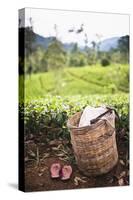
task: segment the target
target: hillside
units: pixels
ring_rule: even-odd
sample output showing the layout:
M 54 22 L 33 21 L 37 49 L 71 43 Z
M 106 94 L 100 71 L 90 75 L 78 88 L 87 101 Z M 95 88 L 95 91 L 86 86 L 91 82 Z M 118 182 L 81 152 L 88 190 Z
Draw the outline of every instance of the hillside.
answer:
M 128 79 L 128 66 L 126 65 L 121 65 L 117 66 L 113 65 L 105 68 L 100 66 L 90 67 L 89 66 L 83 67 L 76 67 L 78 68 L 73 67 L 65 68 L 64 71 L 54 73 L 50 72 L 34 74 L 29 77 L 28 74 L 26 78 L 25 85 L 26 99 L 42 98 L 43 97 L 48 94 L 53 95 L 62 95 L 60 96 L 77 95 L 104 94 L 108 94 L 124 92 L 124 93 L 129 91 L 128 84 L 129 84 Z
M 47 48 L 50 43 L 56 38 L 54 37 L 44 37 L 37 34 L 36 35 L 36 40 L 35 41 L 36 45 L 42 46 L 43 48 Z
M 108 51 L 112 49 L 113 47 L 114 49 L 117 48 L 119 39 L 121 38 L 119 37 L 111 37 L 113 38 L 106 39 L 101 42 L 100 47 L 100 51 Z
M 106 39 L 102 41 L 101 40 L 100 49 L 102 51 L 108 51 L 113 48 L 115 49 L 116 47 L 117 49 L 118 41 L 120 38 L 121 37 L 113 37 L 111 38 Z M 44 37 L 38 34 L 34 34 L 36 35 L 35 45 L 38 46 L 38 45 L 41 46 L 46 49 L 51 42 L 56 38 L 54 37 Z M 65 50 L 68 51 L 72 50 L 73 47 L 75 43 L 64 43 L 63 45 Z M 83 52 L 84 47 L 83 46 L 79 46 L 79 47 Z

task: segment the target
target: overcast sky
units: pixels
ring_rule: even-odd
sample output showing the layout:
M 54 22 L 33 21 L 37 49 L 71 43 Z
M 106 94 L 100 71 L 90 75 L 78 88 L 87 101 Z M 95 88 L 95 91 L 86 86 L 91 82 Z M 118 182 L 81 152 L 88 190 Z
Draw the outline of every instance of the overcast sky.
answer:
M 78 44 L 83 45 L 84 45 L 85 33 L 87 34 L 89 43 L 94 40 L 94 41 L 98 41 L 98 36 L 97 38 L 96 34 L 100 35 L 100 40 L 103 40 L 107 38 L 126 35 L 127 33 L 129 36 L 129 16 L 124 14 L 111 14 L 83 12 L 62 11 L 54 10 L 38 9 L 34 9 L 26 8 L 25 17 L 25 26 L 29 26 L 29 19 L 31 16 L 33 25 L 34 32 L 39 34 L 45 37 L 54 36 L 55 36 L 55 31 L 54 26 L 56 23 L 57 27 L 58 37 L 61 41 L 66 43 L 73 42 L 78 42 Z M 84 24 L 84 30 L 82 33 L 78 34 L 74 33 L 81 27 L 81 24 Z M 75 31 L 71 33 L 67 31 L 71 29 L 74 29 Z M 20 17 L 22 20 L 22 16 L 20 13 Z M 23 25 L 23 20 L 22 23 Z

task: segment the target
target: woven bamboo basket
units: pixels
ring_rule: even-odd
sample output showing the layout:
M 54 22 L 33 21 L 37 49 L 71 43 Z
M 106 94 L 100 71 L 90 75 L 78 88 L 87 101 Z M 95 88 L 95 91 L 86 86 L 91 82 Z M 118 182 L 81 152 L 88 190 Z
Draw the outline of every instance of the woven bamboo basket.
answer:
M 105 113 L 104 118 L 104 119 L 98 117 L 96 120 L 93 120 L 93 124 L 89 125 L 91 126 L 78 127 L 79 122 L 82 112 L 79 112 L 74 115 L 68 120 L 67 125 L 70 130 L 71 140 L 71 141 L 73 148 L 75 157 L 79 170 L 83 172 L 85 175 L 90 176 L 94 176 L 104 174 L 110 171 L 117 163 L 118 159 L 118 155 L 115 134 L 116 136 L 115 125 L 115 114 L 114 110 L 109 110 L 109 112 Z

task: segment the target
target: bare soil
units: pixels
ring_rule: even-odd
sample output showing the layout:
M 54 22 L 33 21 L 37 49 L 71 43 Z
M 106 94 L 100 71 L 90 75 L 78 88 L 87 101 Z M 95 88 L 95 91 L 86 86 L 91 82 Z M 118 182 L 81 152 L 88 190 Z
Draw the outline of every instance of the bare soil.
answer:
M 25 191 L 29 192 L 36 191 L 60 190 L 69 189 L 89 188 L 96 187 L 122 186 L 129 185 L 129 142 L 127 138 L 126 139 L 126 134 L 124 130 L 117 131 L 117 144 L 119 156 L 119 160 L 116 166 L 107 174 L 95 177 L 88 177 L 83 174 L 79 171 L 75 161 L 73 152 L 71 144 L 68 140 L 64 140 L 60 138 L 48 142 L 42 143 L 36 138 L 31 134 L 31 138 L 26 139 L 25 144 Z M 57 162 L 59 162 L 62 166 L 65 164 L 71 164 L 73 171 L 71 178 L 69 180 L 65 181 L 60 180 L 60 178 L 56 179 L 52 179 L 50 176 L 50 171 L 49 171 L 51 164 Z

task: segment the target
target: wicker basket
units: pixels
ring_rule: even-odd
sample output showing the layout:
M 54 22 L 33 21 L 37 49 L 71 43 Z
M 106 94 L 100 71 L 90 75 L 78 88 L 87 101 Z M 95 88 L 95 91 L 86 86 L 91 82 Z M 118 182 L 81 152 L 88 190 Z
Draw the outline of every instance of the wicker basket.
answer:
M 115 127 L 115 114 L 114 110 L 109 110 L 109 112 L 105 112 L 104 119 L 102 119 L 98 117 L 91 126 L 78 127 L 79 122 L 82 112 L 79 112 L 72 116 L 68 121 L 67 125 L 70 130 L 71 140 L 71 141 L 73 148 L 75 157 L 79 170 L 83 172 L 85 175 L 89 176 L 96 175 L 100 175 L 109 172 L 116 164 L 118 160 L 118 155 L 115 134 L 116 136 Z

